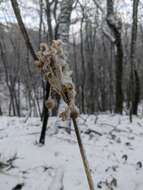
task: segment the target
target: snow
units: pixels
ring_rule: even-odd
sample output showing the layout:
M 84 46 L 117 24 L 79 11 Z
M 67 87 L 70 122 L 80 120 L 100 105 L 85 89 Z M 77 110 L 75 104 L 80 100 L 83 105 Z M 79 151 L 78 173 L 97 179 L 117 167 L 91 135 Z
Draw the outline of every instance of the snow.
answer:
M 29 118 L 27 122 L 25 122 L 25 118 L 9 117 L 4 117 L 0 117 L 0 190 L 11 190 L 18 184 L 24 184 L 21 190 L 74 190 L 85 190 L 89 189 L 88 186 L 75 135 L 74 129 L 72 128 L 71 134 L 68 134 L 64 128 L 60 128 L 57 132 L 54 128 L 57 118 L 51 117 L 49 121 L 46 137 L 46 142 L 45 146 L 39 146 L 38 141 L 41 128 L 41 122 L 39 118 Z M 101 114 L 97 115 L 81 115 L 78 121 L 78 125 L 80 129 L 82 138 L 94 183 L 95 189 L 112 190 L 112 189 L 117 190 L 143 190 L 143 183 L 142 179 L 143 175 L 143 167 L 140 168 L 138 162 L 143 163 L 143 118 L 139 117 L 134 117 L 132 125 L 129 121 L 128 116 L 124 116 L 108 114 Z M 10 159 L 15 158 L 10 168 L 8 164 Z M 1 163 L 5 163 L 5 167 L 1 167 Z M 96 132 L 88 132 L 93 130 Z M 61 124 L 63 126 L 62 121 Z

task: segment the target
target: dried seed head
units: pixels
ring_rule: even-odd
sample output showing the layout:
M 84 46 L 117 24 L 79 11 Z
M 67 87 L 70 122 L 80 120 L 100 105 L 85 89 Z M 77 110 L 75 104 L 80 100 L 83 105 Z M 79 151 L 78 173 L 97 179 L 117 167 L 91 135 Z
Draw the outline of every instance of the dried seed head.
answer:
M 56 49 L 60 47 L 61 43 L 61 41 L 59 40 L 53 40 L 52 45 L 52 47 Z
M 47 73 L 44 73 L 44 78 L 45 80 L 49 80 L 52 76 L 53 75 L 49 72 L 45 72 Z
M 53 40 L 53 42 L 51 48 L 51 49 L 53 53 L 51 54 L 56 55 L 59 57 L 57 58 L 63 58 L 64 60 L 64 56 L 63 49 L 61 47 L 62 42 L 59 40 Z
M 40 46 L 40 50 L 41 52 L 48 51 L 48 45 L 45 43 L 41 43 Z
M 72 116 L 70 117 L 76 119 L 79 115 L 79 111 L 77 107 L 75 105 L 71 110 L 70 116 Z
M 37 51 L 36 54 L 39 59 L 42 57 L 42 52 L 41 51 Z
M 63 92 L 67 92 L 73 90 L 73 88 L 74 88 L 72 83 L 67 83 L 63 84 L 63 88 L 62 86 Z
M 59 117 L 63 119 L 61 120 L 64 121 L 68 119 L 69 113 L 69 107 L 66 107 L 65 110 L 66 111 L 64 111 L 59 114 Z
M 43 67 L 43 62 L 42 62 L 38 60 L 37 61 L 36 59 L 35 64 L 39 69 Z
M 55 101 L 51 98 L 49 98 L 49 99 L 45 101 L 45 106 L 49 109 L 53 109 L 56 105 Z
M 62 47 L 62 41 L 58 40 L 53 40 L 53 42 L 51 46 L 49 48 L 47 44 L 43 43 L 40 44 L 40 51 L 37 52 L 37 56 L 39 60 L 35 62 L 35 63 L 42 73 L 44 77 L 49 83 L 54 91 L 56 91 L 59 95 L 63 97 L 64 100 L 67 104 L 68 105 L 66 109 L 60 115 L 63 121 L 64 120 L 68 119 L 69 116 L 76 118 L 78 117 L 79 113 L 78 109 L 75 106 L 75 96 L 76 94 L 74 85 L 72 82 L 71 75 L 72 73 L 65 63 L 64 54 Z M 45 101 L 45 106 L 49 109 L 53 109 L 55 105 L 55 104 L 54 100 L 50 99 L 49 99 Z
M 63 120 L 61 121 L 66 121 L 68 118 L 68 114 L 65 112 L 61 112 L 59 115 L 59 117 Z

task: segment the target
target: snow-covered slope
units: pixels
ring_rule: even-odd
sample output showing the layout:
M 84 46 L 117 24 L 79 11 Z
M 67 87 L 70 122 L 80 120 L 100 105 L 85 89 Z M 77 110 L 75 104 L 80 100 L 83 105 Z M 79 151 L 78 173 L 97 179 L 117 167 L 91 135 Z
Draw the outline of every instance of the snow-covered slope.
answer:
M 57 132 L 54 127 L 57 118 L 50 118 L 46 139 L 46 145 L 41 147 L 36 142 L 38 141 L 41 125 L 40 119 L 35 118 L 31 118 L 25 123 L 25 118 L 0 117 L 0 190 L 11 190 L 18 184 L 22 186 L 22 190 L 59 190 L 63 188 L 65 190 L 89 190 L 81 159 L 74 131 L 73 128 L 71 134 L 68 134 L 64 128 L 60 128 Z M 130 124 L 127 116 L 111 115 L 103 114 L 96 116 L 81 116 L 78 122 L 81 131 L 81 135 L 89 162 L 95 186 L 95 189 L 112 190 L 112 189 L 119 190 L 143 190 L 143 170 L 141 166 L 143 162 L 143 119 L 135 118 L 132 124 Z

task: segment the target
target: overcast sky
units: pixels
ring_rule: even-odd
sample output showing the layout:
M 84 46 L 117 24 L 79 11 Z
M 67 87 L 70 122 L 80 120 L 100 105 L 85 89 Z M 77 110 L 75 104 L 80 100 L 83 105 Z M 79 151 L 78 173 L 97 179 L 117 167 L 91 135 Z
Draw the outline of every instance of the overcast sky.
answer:
M 31 27 L 35 29 L 38 28 L 39 18 L 38 13 L 39 7 L 38 2 L 37 4 L 35 3 L 39 0 L 27 0 L 29 1 L 22 0 L 18 0 L 18 1 L 20 5 L 21 13 L 24 21 L 27 26 L 27 27 Z M 132 0 L 115 0 L 115 9 L 118 14 L 122 19 L 124 22 L 128 22 L 131 20 L 132 6 Z M 10 1 L 9 0 L 5 0 L 6 2 L 1 4 L 0 7 L 0 22 L 16 22 L 15 16 L 14 16 Z M 93 0 L 80 0 L 89 6 L 93 6 L 92 1 Z M 76 11 L 77 12 L 73 12 L 72 17 L 73 18 L 80 16 L 80 13 Z M 101 4 L 104 8 L 106 5 L 106 0 L 96 0 L 102 2 L 102 4 Z M 140 0 L 140 8 L 141 10 L 141 5 L 143 1 L 143 0 Z M 143 11 L 139 11 L 141 12 L 139 14 L 141 15 Z

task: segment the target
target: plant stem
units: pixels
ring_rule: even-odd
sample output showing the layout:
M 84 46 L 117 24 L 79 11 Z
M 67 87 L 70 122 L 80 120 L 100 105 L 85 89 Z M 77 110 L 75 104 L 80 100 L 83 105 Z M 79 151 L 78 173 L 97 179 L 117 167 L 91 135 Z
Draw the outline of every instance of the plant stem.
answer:
M 81 139 L 79 130 L 77 124 L 76 119 L 72 117 L 72 119 L 76 135 L 80 151 L 80 152 L 82 159 L 84 167 L 85 172 L 87 177 L 89 188 L 90 190 L 94 190 L 94 185 L 92 177 L 90 171 L 88 162 L 86 156 L 82 141 Z

